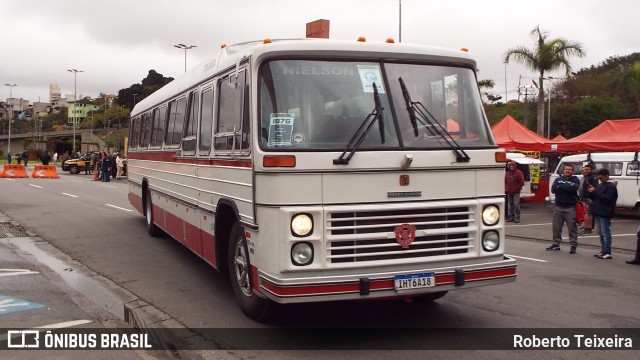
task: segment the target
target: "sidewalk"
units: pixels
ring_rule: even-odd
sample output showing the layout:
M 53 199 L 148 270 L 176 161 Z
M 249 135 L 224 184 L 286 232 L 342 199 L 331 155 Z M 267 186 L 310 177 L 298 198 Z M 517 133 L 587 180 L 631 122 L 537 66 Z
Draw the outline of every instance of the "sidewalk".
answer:
M 532 202 L 521 202 L 521 222 L 517 224 L 513 223 L 506 223 L 505 230 L 506 237 L 538 240 L 552 242 L 552 223 L 553 205 L 548 203 Z M 637 243 L 636 233 L 640 222 L 640 212 L 635 212 L 632 210 L 620 210 L 612 220 L 612 247 L 613 251 L 627 254 L 635 254 Z M 579 235 L 578 240 L 579 247 L 588 247 L 599 250 L 601 246 L 598 234 L 594 233 L 591 235 L 584 236 Z M 568 235 L 566 225 L 563 229 L 563 240 L 561 245 L 568 246 Z
M 9 344 L 9 330 L 40 330 L 42 335 L 48 329 L 108 329 L 129 328 L 127 324 L 116 315 L 101 308 L 92 301 L 68 286 L 43 260 L 22 249 L 30 246 L 37 247 L 34 243 L 38 241 L 34 234 L 29 233 L 4 214 L 0 212 L 0 330 L 0 342 L 3 348 Z M 60 358 L 73 359 L 139 359 L 166 358 L 163 351 L 129 350 L 113 350 L 92 352 L 90 356 L 85 351 L 69 350 L 16 350 L 2 350 L 4 359 Z M 65 261 L 67 271 L 81 276 L 80 269 Z M 12 337 L 11 344 L 20 344 L 21 339 Z

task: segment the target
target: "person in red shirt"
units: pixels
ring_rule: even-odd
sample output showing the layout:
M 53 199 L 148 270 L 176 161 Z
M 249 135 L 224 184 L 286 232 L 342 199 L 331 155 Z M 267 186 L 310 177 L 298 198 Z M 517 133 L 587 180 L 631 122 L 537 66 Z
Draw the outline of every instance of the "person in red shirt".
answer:
M 511 160 L 508 164 L 508 169 L 505 174 L 505 190 L 507 202 L 507 212 L 506 221 L 518 223 L 520 222 L 520 194 L 521 190 L 524 185 L 524 175 L 522 171 L 517 168 L 517 163 Z

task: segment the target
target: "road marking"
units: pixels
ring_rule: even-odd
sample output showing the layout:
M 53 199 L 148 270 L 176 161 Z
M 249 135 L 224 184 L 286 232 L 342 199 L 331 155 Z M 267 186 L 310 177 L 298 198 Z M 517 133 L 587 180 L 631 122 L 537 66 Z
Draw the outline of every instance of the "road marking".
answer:
M 110 204 L 104 204 L 107 206 L 122 210 L 129 212 L 131 212 L 134 210 L 124 208 Z
M 0 269 L 0 277 L 9 276 L 19 275 L 30 274 L 38 274 L 38 272 L 25 269 Z
M 15 182 L 17 180 L 10 178 L 6 178 L 6 180 Z
M 14 312 L 28 310 L 37 308 L 44 307 L 44 305 L 34 303 L 24 300 L 17 298 L 13 298 L 4 296 L 0 296 L 0 315 Z
M 118 187 L 109 185 L 101 185 L 99 186 L 111 188 L 118 189 Z
M 42 189 L 42 187 L 34 184 L 29 184 L 30 186 Z
M 38 327 L 34 327 L 33 329 L 56 329 L 70 327 L 87 324 L 94 322 L 90 320 L 73 320 L 75 321 L 70 321 L 58 323 L 51 324 Z
M 64 195 L 71 197 L 78 198 L 78 196 L 66 193 L 61 193 Z
M 540 259 L 525 257 L 517 256 L 508 254 L 504 254 L 507 256 L 520 259 L 528 260 L 538 262 L 548 262 L 548 261 Z

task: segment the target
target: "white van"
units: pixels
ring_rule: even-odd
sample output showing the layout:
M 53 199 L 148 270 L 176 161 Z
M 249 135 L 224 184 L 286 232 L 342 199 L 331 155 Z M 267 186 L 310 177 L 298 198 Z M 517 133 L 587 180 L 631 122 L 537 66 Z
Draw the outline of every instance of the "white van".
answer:
M 606 153 L 596 153 L 572 155 L 561 158 L 557 168 L 551 176 L 549 183 L 549 189 L 550 191 L 554 180 L 562 174 L 565 163 L 571 163 L 574 167 L 574 174 L 582 179 L 581 170 L 583 165 L 592 162 L 594 175 L 600 169 L 605 168 L 609 170 L 610 174 L 610 180 L 617 183 L 618 198 L 616 206 L 623 208 L 634 208 L 639 209 L 640 205 L 640 199 L 638 192 L 640 185 L 640 163 L 638 160 L 638 152 L 610 152 Z M 549 201 L 554 202 L 555 195 L 549 191 Z
M 525 154 L 513 152 L 515 153 L 507 153 L 507 170 L 508 168 L 508 162 L 513 161 L 517 163 L 517 168 L 523 172 L 525 183 L 520 194 L 520 198 L 531 198 L 535 196 L 534 191 L 537 187 L 539 182 L 540 165 L 545 163 L 537 158 L 527 157 Z

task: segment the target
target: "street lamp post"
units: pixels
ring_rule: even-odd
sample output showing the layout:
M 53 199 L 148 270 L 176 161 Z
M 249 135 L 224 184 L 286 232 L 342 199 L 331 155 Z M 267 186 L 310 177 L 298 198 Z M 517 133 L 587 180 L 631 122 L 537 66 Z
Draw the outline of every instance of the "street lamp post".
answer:
M 82 70 L 72 69 L 68 69 L 66 70 L 74 74 L 74 113 L 72 118 L 73 126 L 73 132 L 72 151 L 75 155 L 76 149 L 75 143 L 76 137 L 76 118 L 75 113 L 77 110 L 77 74 L 80 72 L 85 72 Z
M 176 48 L 184 50 L 184 55 L 185 61 L 184 59 L 185 69 L 185 74 L 187 70 L 187 51 L 198 46 L 196 45 L 192 45 L 178 44 L 173 46 L 176 47 Z
M 136 104 L 136 96 L 140 95 L 136 93 L 134 93 L 132 94 L 133 98 L 133 104 L 134 108 Z
M 11 120 L 12 122 L 11 116 L 11 111 L 8 116 L 8 152 L 10 152 L 11 146 Z M 19 85 L 15 84 L 10 84 L 6 83 L 3 85 L 11 87 L 10 88 L 10 94 L 9 99 L 13 98 L 12 97 L 12 88 Z

